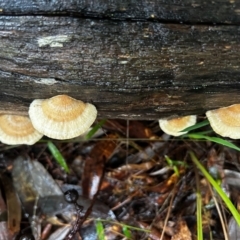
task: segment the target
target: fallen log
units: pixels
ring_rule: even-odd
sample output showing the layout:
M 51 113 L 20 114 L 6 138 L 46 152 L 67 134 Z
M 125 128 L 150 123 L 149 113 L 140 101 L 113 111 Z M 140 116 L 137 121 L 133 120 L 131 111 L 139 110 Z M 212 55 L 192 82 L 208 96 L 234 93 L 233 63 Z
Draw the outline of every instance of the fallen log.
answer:
M 136 5 L 138 1 L 132 1 L 132 5 L 120 4 L 110 1 L 97 1 L 96 5 L 87 4 L 82 1 L 70 1 L 54 1 L 49 5 L 44 1 L 39 1 L 38 6 L 32 1 L 0 1 L 0 112 L 20 113 L 26 115 L 30 104 L 33 99 L 50 97 L 59 94 L 67 94 L 75 98 L 91 102 L 99 109 L 99 117 L 110 118 L 143 119 L 156 119 L 178 115 L 203 114 L 208 110 L 225 106 L 240 102 L 239 90 L 240 86 L 239 82 L 240 50 L 238 2 L 234 6 L 228 1 L 221 1 L 223 8 L 214 16 L 210 15 L 217 12 L 215 4 L 210 3 L 209 7 L 195 1 L 181 1 L 182 7 L 169 2 L 165 5 L 163 1 L 150 1 L 141 1 L 140 5 Z M 195 9 L 200 7 L 192 4 L 199 4 L 204 13 L 196 14 Z M 139 6 L 146 6 L 142 10 Z M 166 13 L 171 13 L 174 18 Z M 110 8 L 110 2 L 114 5 Z

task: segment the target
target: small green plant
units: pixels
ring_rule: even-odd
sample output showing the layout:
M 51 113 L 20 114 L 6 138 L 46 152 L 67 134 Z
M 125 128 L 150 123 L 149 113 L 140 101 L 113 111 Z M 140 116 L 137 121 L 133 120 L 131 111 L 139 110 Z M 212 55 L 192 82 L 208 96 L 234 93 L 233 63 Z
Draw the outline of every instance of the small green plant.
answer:
M 98 237 L 99 240 L 105 239 L 104 236 L 104 228 L 103 223 L 106 222 L 111 224 L 115 224 L 121 226 L 123 234 L 125 238 L 130 240 L 133 239 L 132 236 L 131 230 L 144 232 L 146 233 L 150 233 L 150 230 L 146 229 L 144 229 L 128 225 L 124 223 L 114 221 L 103 219 L 97 219 L 96 222 L 96 229 Z
M 169 166 L 170 167 L 171 167 L 177 176 L 179 176 L 179 172 L 178 167 L 181 166 L 187 166 L 187 164 L 181 161 L 178 161 L 170 159 L 166 154 L 165 156 L 165 160 L 166 158 L 167 163 Z
M 105 124 L 106 120 L 107 119 L 104 119 L 102 120 L 95 125 L 87 134 L 85 138 L 87 140 L 91 139 L 94 134 Z
M 218 180 L 214 180 L 213 178 L 199 161 L 193 152 L 189 152 L 190 156 L 192 160 L 197 167 L 212 186 L 224 202 L 238 224 L 240 227 L 240 215 L 235 207 L 232 202 L 225 193 L 220 186 Z M 183 138 L 187 137 L 191 139 L 204 140 L 210 141 L 227 147 L 231 148 L 235 150 L 240 151 L 240 148 L 231 142 L 220 137 L 214 137 L 207 135 L 212 132 L 212 130 L 208 131 L 193 133 L 188 133 L 182 136 Z M 201 194 L 198 188 L 196 192 L 197 196 L 197 226 L 198 240 L 202 240 L 203 239 L 202 230 L 202 211 Z M 190 131 L 198 129 L 209 124 L 208 120 L 205 120 L 190 127 L 183 130 L 184 131 Z
M 127 225 L 123 225 L 122 229 L 124 236 L 128 239 L 132 239 L 132 235 Z
M 196 174 L 197 186 L 196 193 L 196 197 L 197 205 L 196 203 L 197 209 L 197 234 L 198 240 L 203 240 L 203 236 L 202 221 L 202 198 L 199 184 L 199 180 Z
M 99 240 L 105 240 L 104 228 L 103 224 L 101 220 L 97 219 L 96 222 L 96 227 L 97 235 Z
M 209 121 L 207 119 L 203 121 L 195 124 L 195 125 L 189 127 L 181 131 L 184 132 L 188 132 L 194 130 L 195 130 L 204 126 L 205 126 L 209 125 Z
M 234 218 L 240 227 L 240 215 L 235 207 L 224 191 L 223 191 L 219 185 L 212 177 L 207 171 L 204 167 L 199 161 L 193 152 L 189 152 L 191 158 L 194 163 L 197 167 L 202 173 L 209 182 L 214 188 L 221 198 L 225 203 L 228 208 L 232 214 Z
M 238 147 L 234 144 L 229 141 L 219 137 L 214 137 L 206 135 L 213 132 L 212 131 L 212 130 L 208 131 L 193 133 L 188 133 L 182 136 L 184 138 L 188 137 L 189 138 L 193 139 L 206 140 L 217 143 L 224 146 L 234 149 L 238 151 L 240 151 L 240 148 Z M 209 121 L 207 120 L 205 120 L 201 122 L 194 125 L 183 130 L 184 132 L 187 131 L 187 132 L 198 129 L 204 126 L 209 125 Z
M 47 144 L 49 150 L 53 156 L 54 158 L 64 170 L 68 173 L 70 172 L 66 162 L 60 151 L 58 149 L 51 141 L 48 141 Z
M 240 151 L 240 148 L 239 148 L 234 144 L 229 141 L 218 137 L 214 137 L 206 136 L 205 133 L 194 133 L 192 134 L 186 134 L 187 137 L 194 139 L 203 139 L 213 142 L 217 143 L 221 145 L 226 146 L 230 148 L 234 149 L 238 151 Z

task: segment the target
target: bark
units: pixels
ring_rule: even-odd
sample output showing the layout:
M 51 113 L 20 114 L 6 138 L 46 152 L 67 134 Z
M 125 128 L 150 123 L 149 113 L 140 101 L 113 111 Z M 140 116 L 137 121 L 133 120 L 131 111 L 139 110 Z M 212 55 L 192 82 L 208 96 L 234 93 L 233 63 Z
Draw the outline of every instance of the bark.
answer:
M 124 0 L 118 1 L 120 0 L 40 0 L 36 1 L 30 0 L 0 0 L 0 6 L 2 14 L 44 15 L 52 15 L 56 14 L 63 15 L 68 15 L 80 17 L 103 18 L 123 20 L 155 20 L 164 22 L 168 22 L 170 21 L 180 23 L 180 22 L 197 23 L 215 23 L 236 24 L 240 22 L 240 0 L 217 0 L 213 1 L 193 0 Z
M 128 1 L 98 1 L 88 4 L 84 1 L 50 1 L 40 1 L 36 4 L 32 1 L 6 1 L 0 0 L 2 11 L 0 18 L 0 112 L 27 114 L 28 107 L 32 100 L 38 98 L 46 98 L 59 94 L 67 94 L 78 99 L 91 102 L 99 109 L 99 117 L 114 118 L 143 119 L 155 119 L 177 115 L 202 114 L 207 110 L 221 107 L 240 102 L 239 90 L 240 86 L 239 81 L 240 49 L 238 3 L 233 6 L 230 1 L 215 1 L 216 5 L 212 3 L 201 3 L 202 1 L 179 1 L 178 5 L 170 1 L 133 1 L 127 5 Z M 151 12 L 157 21 L 153 21 L 148 17 Z M 205 14 L 196 14 L 197 8 L 201 9 Z M 185 24 L 177 23 L 184 20 Z M 215 21 L 220 24 L 214 25 Z M 232 24 L 222 24 L 228 22 Z

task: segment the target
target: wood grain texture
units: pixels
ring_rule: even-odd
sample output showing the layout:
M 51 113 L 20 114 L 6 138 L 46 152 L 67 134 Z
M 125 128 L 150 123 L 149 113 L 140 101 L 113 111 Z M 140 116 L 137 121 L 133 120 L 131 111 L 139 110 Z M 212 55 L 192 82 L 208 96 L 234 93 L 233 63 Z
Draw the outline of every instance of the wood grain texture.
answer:
M 0 7 L 2 10 L 0 14 L 10 14 L 37 15 L 42 14 L 51 15 L 55 14 L 76 16 L 83 17 L 103 18 L 124 20 L 128 19 L 135 20 L 154 20 L 166 22 L 166 21 L 196 23 L 218 23 L 235 24 L 240 23 L 240 0 L 216 0 L 212 1 L 194 0 L 130 0 L 79 0 L 40 0 L 36 1 L 30 0 L 0 0 Z
M 216 25 L 208 24 L 210 17 L 205 24 L 200 24 L 203 20 L 195 19 L 198 24 L 189 24 L 167 23 L 171 19 L 164 15 L 165 23 L 149 21 L 116 20 L 108 18 L 104 15 L 112 2 L 114 11 L 128 2 L 123 2 L 118 5 L 115 1 L 96 1 L 99 5 L 99 11 L 105 13 L 97 17 L 65 16 L 61 15 L 65 12 L 78 12 L 85 6 L 83 1 L 79 1 L 77 10 L 72 7 L 76 6 L 76 1 L 51 1 L 44 9 L 43 0 L 34 5 L 32 1 L 6 1 L 0 0 L 2 12 L 0 19 L 0 113 L 6 112 L 27 114 L 28 107 L 33 99 L 50 97 L 59 94 L 67 94 L 78 99 L 91 102 L 99 109 L 99 117 L 137 119 L 155 119 L 179 115 L 202 114 L 207 110 L 221 107 L 240 102 L 239 90 L 240 58 L 240 27 L 234 24 L 230 25 L 222 24 Z M 96 12 L 98 5 L 90 4 L 88 8 L 83 8 L 86 13 Z M 226 14 L 230 8 L 229 1 L 220 1 Z M 168 9 L 173 9 L 175 5 L 159 1 Z M 155 0 L 149 8 L 154 8 L 161 12 Z M 178 1 L 187 5 L 191 5 L 193 1 Z M 146 6 L 142 12 L 142 16 L 149 11 Z M 231 22 L 239 17 L 231 14 Z M 135 17 L 140 13 L 140 8 L 136 8 Z M 34 11 L 39 13 L 37 17 L 30 14 Z M 140 1 L 141 4 L 151 3 L 147 1 Z M 237 12 L 237 2 L 233 11 Z M 61 11 L 60 16 L 53 15 Z M 19 16 L 11 16 L 14 12 Z M 176 7 L 175 15 L 179 14 Z M 191 6 L 192 12 L 196 7 Z M 209 14 L 212 8 L 205 13 Z

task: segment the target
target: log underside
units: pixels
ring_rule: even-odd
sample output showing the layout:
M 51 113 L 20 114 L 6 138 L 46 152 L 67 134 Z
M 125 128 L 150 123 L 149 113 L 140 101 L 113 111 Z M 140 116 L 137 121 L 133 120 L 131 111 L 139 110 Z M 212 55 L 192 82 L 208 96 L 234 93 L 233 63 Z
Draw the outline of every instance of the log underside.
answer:
M 208 110 L 225 106 L 240 102 L 239 90 L 240 86 L 240 50 L 238 2 L 234 6 L 228 1 L 219 1 L 222 6 L 218 13 L 216 8 L 202 5 L 202 10 L 207 9 L 201 19 L 201 14 L 192 14 L 195 10 L 192 1 L 179 1 L 186 4 L 182 7 L 161 1 L 157 6 L 155 1 L 146 1 L 149 5 L 145 8 L 140 8 L 123 1 L 125 8 L 120 4 L 109 10 L 110 1 L 102 1 L 102 8 L 98 8 L 94 5 L 86 8 L 80 0 L 78 7 L 73 8 L 75 1 L 72 6 L 62 1 L 61 9 L 57 9 L 59 1 L 52 1 L 52 5 L 44 8 L 44 1 L 40 1 L 40 5 L 34 8 L 30 1 L 10 1 L 11 5 L 0 0 L 0 44 L 0 112 L 27 114 L 28 107 L 33 99 L 50 97 L 59 94 L 67 94 L 78 99 L 91 102 L 98 108 L 100 118 L 155 119 L 180 115 L 203 114 Z M 156 21 L 149 20 L 150 9 Z M 214 17 L 219 24 L 215 25 L 212 13 L 216 13 Z M 19 2 L 29 8 L 20 7 Z M 170 11 L 175 18 L 169 18 Z M 186 23 L 180 25 L 179 19 Z M 138 20 L 141 13 L 143 19 Z

